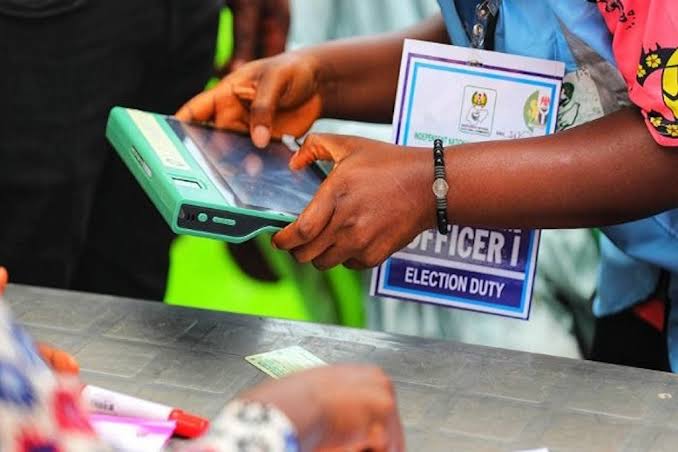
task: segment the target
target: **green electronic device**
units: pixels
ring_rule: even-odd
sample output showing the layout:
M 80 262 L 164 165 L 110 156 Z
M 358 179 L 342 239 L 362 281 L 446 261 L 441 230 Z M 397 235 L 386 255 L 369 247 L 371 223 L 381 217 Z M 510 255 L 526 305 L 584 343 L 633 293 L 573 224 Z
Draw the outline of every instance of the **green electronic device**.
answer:
M 234 243 L 241 243 L 261 233 L 279 230 L 295 220 L 314 195 L 326 175 L 316 164 L 297 172 L 289 171 L 288 164 L 292 151 L 282 143 L 276 142 L 263 149 L 256 148 L 248 136 L 232 133 L 202 125 L 188 124 L 168 116 L 115 106 L 110 113 L 106 133 L 107 137 L 132 173 L 175 233 L 214 238 Z

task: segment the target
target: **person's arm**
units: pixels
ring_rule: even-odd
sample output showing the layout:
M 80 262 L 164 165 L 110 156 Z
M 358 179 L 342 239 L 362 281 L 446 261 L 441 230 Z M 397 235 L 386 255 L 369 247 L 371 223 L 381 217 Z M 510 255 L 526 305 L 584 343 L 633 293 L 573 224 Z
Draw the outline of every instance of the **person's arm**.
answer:
M 404 40 L 408 38 L 434 42 L 449 43 L 449 38 L 441 15 L 436 15 L 412 27 L 398 32 L 368 37 L 363 37 L 334 41 L 302 51 L 307 53 L 317 60 L 319 69 L 318 85 L 323 101 L 322 117 L 372 122 L 390 122 L 392 118 L 398 79 L 400 62 Z
M 404 39 L 409 38 L 445 42 L 447 38 L 442 18 L 438 16 L 402 32 L 377 36 L 336 41 L 248 63 L 226 77 L 214 88 L 198 95 L 186 103 L 175 115 L 182 121 L 210 121 L 220 128 L 242 132 L 249 131 L 255 144 L 260 147 L 266 146 L 272 136 L 279 137 L 285 134 L 300 136 L 306 133 L 317 118 L 328 117 L 387 123 L 391 118 L 397 84 L 399 63 Z
M 549 137 L 461 145 L 445 149 L 447 179 L 450 187 L 448 195 L 448 216 L 451 223 L 500 228 L 564 228 L 608 225 L 646 217 L 678 206 L 678 151 L 658 145 L 648 133 L 636 109 L 629 108 L 590 123 Z M 322 270 L 343 263 L 355 268 L 375 266 L 408 243 L 420 232 L 435 227 L 435 200 L 431 189 L 433 181 L 433 161 L 430 149 L 405 148 L 362 138 L 326 135 L 311 135 L 290 163 L 296 170 L 314 160 L 334 160 L 337 164 L 309 205 L 295 222 L 274 236 L 274 244 L 279 248 L 291 251 L 300 262 L 311 262 Z
M 648 133 L 643 121 L 635 108 L 628 108 L 606 117 L 552 136 L 536 138 L 467 145 L 447 149 L 445 154 L 448 179 L 451 188 L 448 196 L 449 218 L 456 223 L 503 227 L 560 228 L 609 225 L 637 219 L 678 206 L 678 152 L 674 149 L 659 146 Z M 427 206 L 433 211 L 433 205 L 430 201 Z

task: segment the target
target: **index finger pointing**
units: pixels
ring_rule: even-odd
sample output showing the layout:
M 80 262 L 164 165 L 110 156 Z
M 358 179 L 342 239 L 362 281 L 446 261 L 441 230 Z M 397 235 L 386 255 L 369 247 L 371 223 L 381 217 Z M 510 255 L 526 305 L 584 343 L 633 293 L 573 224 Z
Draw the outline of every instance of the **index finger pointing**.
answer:
M 280 71 L 267 71 L 262 75 L 257 84 L 255 97 L 252 102 L 250 108 L 250 125 L 252 140 L 257 147 L 263 148 L 269 144 L 271 136 L 271 131 L 274 119 L 278 108 L 278 104 L 288 82 L 288 74 Z
M 291 158 L 289 164 L 290 169 L 295 170 L 300 170 L 318 160 L 331 160 L 331 154 L 320 137 L 318 135 L 314 134 L 308 136 L 304 141 L 301 147 Z
M 285 250 L 290 250 L 310 242 L 320 234 L 330 221 L 334 213 L 336 205 L 334 194 L 326 180 L 322 185 L 311 202 L 304 210 L 297 220 L 273 236 L 273 243 L 275 247 Z
M 195 96 L 180 108 L 174 116 L 181 121 L 207 121 L 213 118 L 215 111 L 215 90 L 213 89 L 201 93 Z
M 304 141 L 299 151 L 294 154 L 290 160 L 289 165 L 290 169 L 295 170 L 301 169 L 319 160 L 331 161 L 338 163 L 349 155 L 353 147 L 352 142 L 352 137 L 332 134 L 310 134 Z

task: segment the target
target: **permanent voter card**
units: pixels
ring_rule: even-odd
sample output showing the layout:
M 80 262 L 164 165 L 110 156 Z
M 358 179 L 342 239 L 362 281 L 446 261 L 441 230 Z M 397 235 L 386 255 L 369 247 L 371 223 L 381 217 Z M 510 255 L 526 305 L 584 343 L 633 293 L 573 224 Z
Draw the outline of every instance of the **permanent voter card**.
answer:
M 394 142 L 400 145 L 421 147 L 430 153 L 434 139 L 440 139 L 448 146 L 471 142 L 523 138 L 551 134 L 556 130 L 558 104 L 565 65 L 558 62 L 419 41 L 407 40 L 404 46 L 393 123 Z M 452 225 L 448 235 L 426 230 L 404 249 L 395 254 L 373 272 L 371 294 L 376 295 L 466 309 L 525 319 L 529 316 L 540 231 L 531 230 L 479 228 L 462 225 Z
M 271 377 L 278 379 L 299 371 L 326 365 L 326 363 L 305 349 L 299 346 L 294 346 L 246 357 L 247 361 Z

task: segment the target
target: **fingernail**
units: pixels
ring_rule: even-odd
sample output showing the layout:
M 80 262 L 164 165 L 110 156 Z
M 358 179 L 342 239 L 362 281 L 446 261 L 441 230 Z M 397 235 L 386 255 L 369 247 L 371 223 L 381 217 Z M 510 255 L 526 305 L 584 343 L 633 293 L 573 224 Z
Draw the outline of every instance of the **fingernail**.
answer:
M 270 140 L 270 131 L 266 126 L 260 125 L 255 127 L 252 134 L 252 138 L 253 142 L 257 147 L 262 148 L 266 147 Z

